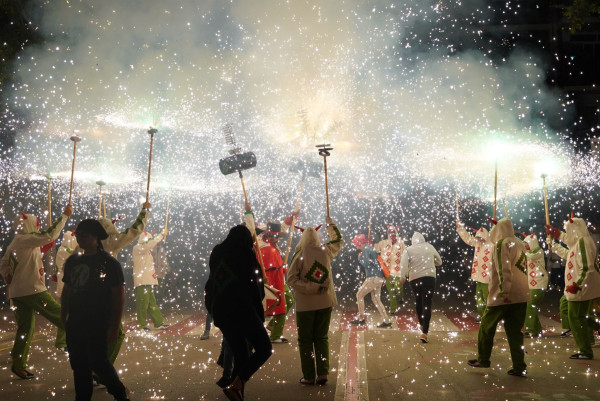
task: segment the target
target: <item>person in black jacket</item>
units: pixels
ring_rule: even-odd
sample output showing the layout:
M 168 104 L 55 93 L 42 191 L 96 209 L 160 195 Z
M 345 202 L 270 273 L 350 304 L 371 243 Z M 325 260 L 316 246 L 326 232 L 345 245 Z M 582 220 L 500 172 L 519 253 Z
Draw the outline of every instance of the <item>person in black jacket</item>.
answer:
M 271 342 L 264 326 L 264 311 L 262 302 L 264 291 L 260 267 L 253 249 L 253 240 L 250 232 L 245 226 L 239 225 L 232 228 L 224 241 L 214 247 L 209 260 L 210 275 L 205 288 L 205 304 L 214 321 L 215 326 L 220 328 L 234 356 L 233 383 L 223 390 L 230 400 L 239 401 L 244 399 L 244 385 L 250 378 L 266 361 L 270 357 L 272 350 Z M 248 355 L 248 344 L 255 350 Z

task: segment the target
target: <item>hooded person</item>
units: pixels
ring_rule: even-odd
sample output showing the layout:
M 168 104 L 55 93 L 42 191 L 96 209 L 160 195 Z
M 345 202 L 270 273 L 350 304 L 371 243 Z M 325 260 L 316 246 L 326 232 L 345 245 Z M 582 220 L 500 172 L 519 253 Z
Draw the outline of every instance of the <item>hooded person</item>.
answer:
M 442 266 L 442 260 L 436 249 L 430 244 L 426 242 L 424 237 L 420 232 L 415 232 L 412 237 L 410 245 L 405 251 L 402 257 L 400 274 L 403 279 L 407 277 L 415 297 L 417 314 L 422 333 L 420 339 L 424 343 L 428 343 L 428 331 L 431 319 L 432 305 L 432 299 L 435 291 L 436 273 L 436 266 Z
M 337 303 L 333 280 L 331 261 L 340 251 L 343 244 L 343 240 L 339 230 L 331 218 L 327 217 L 327 231 L 330 241 L 321 245 L 317 230 L 311 227 L 304 229 L 299 243 L 296 247 L 292 259 L 288 276 L 288 283 L 295 293 L 296 303 L 296 316 L 298 335 L 298 345 L 303 376 L 299 381 L 303 384 L 326 384 L 329 371 L 329 350 L 328 333 L 332 309 Z
M 567 304 L 567 314 L 569 325 L 578 348 L 579 352 L 569 358 L 574 359 L 593 359 L 593 353 L 591 345 L 593 338 L 591 315 L 592 301 L 600 296 L 600 270 L 597 257 L 595 243 L 590 235 L 585 220 L 571 216 L 564 226 L 564 232 L 550 225 L 546 226 L 547 234 L 555 240 L 552 244 L 552 250 L 562 258 L 566 260 L 565 273 L 565 283 L 564 298 Z M 559 241 L 564 243 L 567 247 L 562 246 Z
M 375 251 L 380 255 L 378 259 L 384 270 L 390 273 L 385 277 L 387 290 L 389 295 L 390 303 L 390 310 L 394 313 L 398 311 L 400 305 L 404 303 L 404 287 L 401 282 L 400 271 L 401 257 L 407 247 L 398 233 L 397 227 L 388 224 L 388 237 L 378 242 L 374 247 Z
M 161 329 L 165 329 L 170 326 L 163 323 L 163 317 L 156 301 L 153 286 L 159 285 L 154 267 L 154 263 L 151 251 L 163 238 L 165 231 L 155 236 L 149 233 L 145 232 L 139 237 L 138 242 L 133 248 L 133 270 L 136 305 L 136 309 L 138 329 L 142 330 L 149 331 L 147 319 L 147 314 L 149 314 L 155 328 Z
M 247 227 L 257 233 L 258 246 L 260 250 L 265 270 L 265 274 L 269 284 L 271 286 L 279 291 L 276 300 L 270 299 L 266 300 L 266 307 L 265 314 L 268 316 L 273 316 L 267 325 L 267 329 L 270 330 L 270 340 L 274 343 L 287 343 L 289 342 L 283 335 L 285 324 L 287 314 L 294 304 L 294 298 L 286 282 L 285 276 L 288 271 L 288 266 L 283 264 L 283 260 L 281 256 L 281 252 L 277 244 L 280 236 L 287 231 L 297 213 L 289 216 L 282 222 L 271 221 L 262 227 L 256 227 L 254 216 L 249 204 L 246 204 L 245 221 Z
M 546 290 L 548 286 L 549 276 L 545 267 L 545 257 L 544 252 L 540 246 L 537 236 L 533 233 L 530 235 L 524 235 L 524 239 L 526 251 L 525 253 L 527 261 L 527 272 L 529 283 L 530 300 L 527 304 L 527 308 L 525 324 L 525 337 L 542 337 L 542 327 L 539 318 L 539 308 L 541 303 L 544 298 Z
M 136 219 L 130 227 L 121 232 L 118 231 L 114 223 L 119 220 L 113 220 L 103 217 L 98 220 L 108 235 L 108 238 L 102 240 L 102 245 L 105 251 L 117 259 L 119 253 L 122 249 L 135 241 L 144 231 L 148 221 L 150 212 L 147 210 L 151 207 L 150 203 L 146 202 Z
M 468 245 L 474 248 L 473 260 L 471 270 L 471 280 L 476 282 L 476 302 L 478 315 L 477 319 L 479 322 L 483 314 L 487 305 L 488 289 L 490 279 L 491 261 L 494 244 L 490 242 L 488 230 L 483 227 L 476 231 L 475 235 L 471 235 L 460 220 L 457 220 L 457 231 L 461 239 Z
M 35 312 L 39 313 L 59 328 L 55 344 L 59 348 L 67 347 L 63 323 L 60 318 L 60 305 L 47 290 L 40 247 L 44 246 L 56 240 L 72 213 L 71 205 L 66 206 L 62 215 L 49 227 L 45 231 L 40 231 L 37 218 L 33 215 L 28 215 L 22 212 L 15 220 L 13 227 L 16 234 L 6 251 L 0 263 L 0 271 L 7 285 L 7 295 L 11 300 L 17 325 L 17 329 L 14 345 L 11 352 L 12 362 L 11 370 L 17 376 L 24 379 L 32 379 L 35 375 L 26 369 L 30 345 L 33 338 L 35 323 Z
M 497 222 L 492 220 L 494 226 L 490 232 L 490 241 L 495 244 L 494 248 L 487 306 L 480 324 L 478 336 L 478 352 L 477 359 L 469 360 L 468 365 L 482 369 L 490 367 L 490 359 L 497 326 L 500 321 L 504 320 L 504 327 L 510 350 L 513 367 L 507 373 L 514 376 L 524 376 L 526 372 L 526 365 L 524 360 L 523 339 L 523 334 L 521 330 L 524 324 L 527 307 L 527 303 L 530 299 L 525 250 L 523 242 L 515 237 L 512 222 L 506 217 Z
M 365 279 L 356 294 L 358 309 L 358 318 L 350 322 L 354 325 L 362 325 L 366 324 L 366 320 L 364 298 L 371 293 L 371 299 L 382 319 L 381 323 L 377 324 L 377 328 L 388 328 L 392 326 L 389 316 L 381 301 L 381 288 L 385 283 L 385 278 L 378 260 L 376 252 L 372 245 L 372 242 L 363 233 L 355 236 L 352 242 L 355 247 L 361 252 L 358 255 L 359 263 L 365 274 Z

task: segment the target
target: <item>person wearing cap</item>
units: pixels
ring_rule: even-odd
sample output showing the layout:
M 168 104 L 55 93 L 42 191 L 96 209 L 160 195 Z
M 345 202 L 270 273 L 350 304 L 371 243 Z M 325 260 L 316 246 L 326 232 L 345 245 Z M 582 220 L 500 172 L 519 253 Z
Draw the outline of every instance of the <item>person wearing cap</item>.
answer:
M 575 217 L 571 214 L 570 218 L 565 222 L 564 231 L 546 224 L 546 231 L 550 242 L 552 238 L 552 251 L 557 253 L 562 258 L 566 260 L 565 273 L 565 283 L 564 298 L 567 304 L 567 316 L 570 329 L 578 348 L 578 352 L 570 356 L 570 359 L 581 359 L 586 360 L 593 359 L 593 351 L 591 345 L 594 340 L 592 328 L 594 324 L 591 317 L 593 299 L 600 298 L 600 271 L 596 251 L 596 246 L 587 228 L 586 222 L 582 219 Z M 560 242 L 564 243 L 567 247 L 563 246 Z
M 476 292 L 475 297 L 478 316 L 477 321 L 479 322 L 485 311 L 487 305 L 488 289 L 490 277 L 492 253 L 494 249 L 494 244 L 489 241 L 489 232 L 483 226 L 473 235 L 468 232 L 464 224 L 460 220 L 456 220 L 456 224 L 459 237 L 468 245 L 474 248 L 473 261 L 471 267 L 471 280 L 476 283 Z
M 432 245 L 426 242 L 423 235 L 419 232 L 415 232 L 412 237 L 411 244 L 403 254 L 401 264 L 401 276 L 403 279 L 408 278 L 412 290 L 415 295 L 417 317 L 421 328 L 422 333 L 420 337 L 421 342 L 428 343 L 428 331 L 431 319 L 432 305 L 432 299 L 435 291 L 436 273 L 436 266 L 441 266 L 442 262 L 440 255 Z
M 166 233 L 166 229 L 162 232 L 155 236 L 149 233 L 145 232 L 141 235 L 137 243 L 133 248 L 133 270 L 138 330 L 149 331 L 147 319 L 147 315 L 149 312 L 154 327 L 163 330 L 170 326 L 163 323 L 163 317 L 155 297 L 153 286 L 158 285 L 157 275 L 155 271 L 151 250 L 158 245 Z
M 35 312 L 39 313 L 59 328 L 55 344 L 59 349 L 66 347 L 64 326 L 60 318 L 60 305 L 47 290 L 40 247 L 46 246 L 56 240 L 72 213 L 72 206 L 67 204 L 62 215 L 49 227 L 43 231 L 39 231 L 39 223 L 36 217 L 22 212 L 15 220 L 13 228 L 16 233 L 15 237 L 9 245 L 0 263 L 0 272 L 7 285 L 7 297 L 11 300 L 17 325 L 17 330 L 13 347 L 11 353 L 12 361 L 11 370 L 14 374 L 23 379 L 32 379 L 35 375 L 27 369 L 28 356 L 35 329 Z
M 299 382 L 306 385 L 324 385 L 328 381 L 330 353 L 329 348 L 328 334 L 333 306 L 337 305 L 331 261 L 340 251 L 344 242 L 340 232 L 331 217 L 326 217 L 327 231 L 330 241 L 322 245 L 317 231 L 320 227 L 301 229 L 302 235 L 293 255 L 288 276 L 288 283 L 294 291 L 296 299 L 296 320 L 298 336 L 298 345 L 303 376 Z
M 61 318 L 66 328 L 70 364 L 73 371 L 76 400 L 91 400 L 93 390 L 92 371 L 98 375 L 110 394 L 118 401 L 128 401 L 126 390 L 108 357 L 108 342 L 115 340 L 118 335 L 125 302 L 125 281 L 120 263 L 102 249 L 101 241 L 107 238 L 108 234 L 97 220 L 89 219 L 80 222 L 75 232 L 76 240 L 83 253 L 76 253 L 69 257 L 65 263 L 63 280 L 64 286 L 61 297 Z
M 388 225 L 388 238 L 380 241 L 374 247 L 377 253 L 380 255 L 378 259 L 383 269 L 387 269 L 390 273 L 385 277 L 386 283 L 386 287 L 390 301 L 390 309 L 392 313 L 396 313 L 399 309 L 399 304 L 404 304 L 404 286 L 401 282 L 400 271 L 401 258 L 406 246 L 404 242 L 398 234 L 397 226 Z
M 544 252 L 540 246 L 536 235 L 533 233 L 530 235 L 523 234 L 525 243 L 527 264 L 527 273 L 529 284 L 530 301 L 527 304 L 527 309 L 525 323 L 525 332 L 524 336 L 527 338 L 537 338 L 542 336 L 542 327 L 539 318 L 539 311 L 541 302 L 543 301 L 548 284 L 549 277 L 545 267 L 545 257 Z
M 487 307 L 481 320 L 478 335 L 478 351 L 477 358 L 467 361 L 470 366 L 478 368 L 489 368 L 491 364 L 490 359 L 497 326 L 500 321 L 504 320 L 504 327 L 510 351 L 513 366 L 507 373 L 514 376 L 526 376 L 526 364 L 524 360 L 523 335 L 522 330 L 525 320 L 527 304 L 530 300 L 525 251 L 525 247 L 521 240 L 515 238 L 513 224 L 508 218 L 504 218 L 499 221 L 491 220 L 494 225 L 490 232 L 490 239 L 495 245 L 495 249 L 492 255 L 492 266 Z
M 356 294 L 358 309 L 358 317 L 350 323 L 353 325 L 362 325 L 366 324 L 366 320 L 364 298 L 369 294 L 383 321 L 377 324 L 377 328 L 388 328 L 392 326 L 389 316 L 381 301 L 381 288 L 385 283 L 384 275 L 378 261 L 376 252 L 372 245 L 372 242 L 363 233 L 355 236 L 352 242 L 355 247 L 361 252 L 358 255 L 359 262 L 366 276 L 364 281 Z

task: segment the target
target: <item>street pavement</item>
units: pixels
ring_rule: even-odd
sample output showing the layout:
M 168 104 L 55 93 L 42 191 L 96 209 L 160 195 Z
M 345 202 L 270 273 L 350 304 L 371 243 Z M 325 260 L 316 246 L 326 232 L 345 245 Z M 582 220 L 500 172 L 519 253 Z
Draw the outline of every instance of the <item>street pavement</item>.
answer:
M 492 366 L 488 369 L 474 369 L 465 363 L 476 356 L 478 326 L 471 311 L 458 311 L 441 303 L 435 304 L 429 344 L 419 342 L 418 324 L 410 299 L 395 317 L 392 329 L 376 329 L 379 318 L 373 310 L 366 328 L 350 326 L 346 323 L 354 318 L 353 313 L 337 310 L 334 314 L 330 330 L 331 372 L 328 383 L 323 386 L 306 386 L 299 383 L 301 375 L 293 313 L 287 322 L 284 335 L 291 341 L 287 344 L 274 344 L 272 356 L 246 385 L 246 400 L 284 401 L 317 400 L 346 401 L 389 400 L 558 400 L 565 401 L 600 400 L 600 348 L 594 348 L 597 360 L 586 361 L 570 360 L 569 356 L 577 351 L 572 337 L 560 338 L 561 331 L 555 299 L 542 312 L 541 322 L 545 330 L 543 339 L 525 339 L 526 361 L 529 365 L 527 378 L 509 376 L 507 372 L 511 365 L 507 341 L 500 324 L 492 356 Z M 174 310 L 165 314 L 165 321 L 171 325 L 167 330 L 144 332 L 135 330 L 135 314 L 129 313 L 124 320 L 128 335 L 115 366 L 122 380 L 129 390 L 131 400 L 228 400 L 215 383 L 222 372 L 216 364 L 222 336 L 214 326 L 209 340 L 201 341 L 205 315 L 199 310 Z M 32 380 L 20 380 L 10 372 L 10 354 L 15 328 L 12 312 L 6 308 L 0 312 L 0 400 L 20 401 L 57 400 L 75 400 L 72 376 L 67 354 L 53 347 L 55 329 L 40 316 L 36 321 L 36 333 L 30 354 L 29 367 L 37 376 Z M 113 400 L 104 388 L 95 388 L 94 401 Z

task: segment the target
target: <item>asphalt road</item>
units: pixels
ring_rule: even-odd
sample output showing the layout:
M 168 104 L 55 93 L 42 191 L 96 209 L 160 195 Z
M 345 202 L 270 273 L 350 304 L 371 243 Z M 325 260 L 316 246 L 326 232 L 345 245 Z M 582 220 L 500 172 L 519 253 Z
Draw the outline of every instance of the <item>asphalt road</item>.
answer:
M 600 400 L 600 348 L 594 348 L 597 360 L 578 361 L 567 358 L 576 351 L 573 338 L 561 338 L 555 299 L 549 298 L 541 319 L 546 332 L 542 339 L 525 339 L 526 361 L 529 366 L 526 379 L 506 375 L 511 366 L 506 338 L 500 326 L 492 356 L 492 368 L 475 370 L 465 363 L 476 355 L 477 325 L 470 311 L 445 310 L 445 303 L 439 303 L 434 311 L 429 344 L 422 344 L 418 339 L 417 323 L 410 300 L 396 317 L 393 328 L 387 329 L 348 326 L 347 321 L 353 318 L 352 312 L 335 311 L 330 332 L 331 372 L 329 382 L 323 386 L 305 386 L 298 383 L 301 375 L 293 315 L 286 325 L 285 335 L 291 342 L 287 344 L 274 344 L 274 354 L 246 386 L 246 400 L 329 400 L 333 401 L 400 400 L 579 400 Z M 221 372 L 215 362 L 219 352 L 221 336 L 217 328 L 213 328 L 210 340 L 199 340 L 205 324 L 202 312 L 177 310 L 165 314 L 165 321 L 172 325 L 168 330 L 143 333 L 135 330 L 134 315 L 128 314 L 126 318 L 127 338 L 115 365 L 133 400 L 227 400 L 216 383 Z M 74 400 L 74 391 L 68 355 L 53 347 L 55 329 L 41 317 L 37 317 L 36 334 L 30 355 L 29 367 L 37 376 L 32 380 L 20 380 L 10 372 L 10 355 L 15 325 L 10 309 L 0 311 L 0 400 Z M 112 400 L 104 388 L 95 388 L 93 400 Z M 379 320 L 375 313 L 369 322 L 375 324 Z

